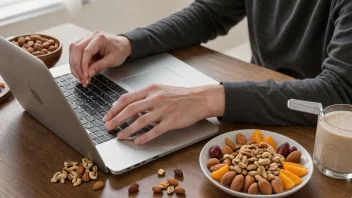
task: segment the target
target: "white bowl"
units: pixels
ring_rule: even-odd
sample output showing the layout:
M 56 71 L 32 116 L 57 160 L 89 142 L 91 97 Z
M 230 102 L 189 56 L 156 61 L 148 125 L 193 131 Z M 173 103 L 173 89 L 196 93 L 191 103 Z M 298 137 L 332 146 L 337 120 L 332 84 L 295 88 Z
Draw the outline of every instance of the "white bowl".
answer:
M 218 136 L 209 141 L 202 149 L 199 158 L 200 166 L 203 172 L 210 181 L 216 186 L 222 190 L 230 194 L 235 196 L 240 197 L 261 198 L 259 197 L 267 198 L 271 198 L 284 197 L 289 195 L 297 191 L 303 187 L 309 181 L 312 176 L 313 172 L 313 162 L 311 157 L 307 150 L 295 141 L 283 135 L 268 131 L 262 130 L 261 131 L 264 137 L 268 136 L 270 135 L 274 140 L 277 145 L 278 146 L 285 142 L 289 142 L 290 146 L 294 146 L 302 153 L 302 157 L 300 163 L 301 165 L 305 166 L 308 170 L 308 174 L 302 177 L 303 182 L 289 190 L 285 190 L 284 192 L 279 194 L 265 195 L 260 194 L 254 195 L 246 194 L 248 193 L 234 191 L 227 187 L 221 185 L 220 182 L 210 177 L 211 172 L 206 165 L 207 160 L 210 159 L 208 152 L 209 148 L 214 145 L 217 145 L 221 147 L 225 146 L 225 138 L 227 137 L 231 139 L 231 140 L 235 140 L 238 133 L 241 133 L 249 140 L 255 129 L 247 129 L 245 130 L 241 130 L 229 132 Z

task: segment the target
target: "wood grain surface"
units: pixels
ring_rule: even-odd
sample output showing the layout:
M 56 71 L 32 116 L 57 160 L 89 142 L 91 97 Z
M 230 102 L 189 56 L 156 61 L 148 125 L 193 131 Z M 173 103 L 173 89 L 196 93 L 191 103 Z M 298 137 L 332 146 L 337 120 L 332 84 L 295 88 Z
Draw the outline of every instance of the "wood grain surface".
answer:
M 0 197 L 162 197 L 187 197 L 194 198 L 201 197 L 218 198 L 232 197 L 211 184 L 203 174 L 200 169 L 198 157 L 202 148 L 209 139 L 188 147 L 166 156 L 121 175 L 115 175 L 99 172 L 99 180 L 105 181 L 106 185 L 102 191 L 92 191 L 93 182 L 85 183 L 78 187 L 73 187 L 71 183 L 51 183 L 50 179 L 55 172 L 62 169 L 64 160 L 80 160 L 82 156 L 27 113 L 23 109 L 16 100 L 12 100 L 0 106 Z M 294 79 L 279 73 L 234 59 L 203 47 L 198 46 L 172 52 L 171 54 L 218 81 L 242 81 L 246 80 L 261 81 L 269 78 L 278 81 Z M 343 197 L 348 198 L 352 196 L 352 182 L 331 179 L 324 176 L 315 168 L 313 176 L 306 186 L 291 196 L 300 198 L 311 197 Z M 220 133 L 241 129 L 258 128 L 277 132 L 295 140 L 307 149 L 311 155 L 313 151 L 316 127 L 304 126 L 281 127 L 273 126 L 263 126 L 248 124 L 219 124 Z M 90 32 L 69 23 L 40 32 L 58 37 L 63 43 L 63 55 L 59 62 L 61 64 L 68 62 L 68 45 L 72 41 Z M 161 196 L 152 193 L 151 187 L 168 177 L 173 177 L 173 171 L 176 167 L 184 171 L 184 179 L 180 184 L 186 188 L 186 196 L 168 196 L 165 191 Z M 128 186 L 134 182 L 139 183 L 140 189 L 138 193 L 132 195 L 128 195 Z M 159 178 L 156 173 L 160 167 L 166 170 L 166 178 Z

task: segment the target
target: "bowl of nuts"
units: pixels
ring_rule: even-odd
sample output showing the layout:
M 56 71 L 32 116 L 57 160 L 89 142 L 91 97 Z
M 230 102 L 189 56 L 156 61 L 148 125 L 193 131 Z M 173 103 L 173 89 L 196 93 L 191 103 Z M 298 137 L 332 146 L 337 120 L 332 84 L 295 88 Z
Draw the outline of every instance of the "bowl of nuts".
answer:
M 43 61 L 48 68 L 50 68 L 54 66 L 59 60 L 61 56 L 62 52 L 62 43 L 56 38 L 48 35 L 40 34 L 28 34 L 24 35 L 21 35 L 8 38 L 9 41 L 36 57 Z
M 306 149 L 295 141 L 282 135 L 272 132 L 263 130 L 246 129 L 226 133 L 216 137 L 209 141 L 202 149 L 199 160 L 202 171 L 213 184 L 222 190 L 232 195 L 239 197 L 285 197 L 301 189 L 311 179 L 313 172 L 313 161 Z

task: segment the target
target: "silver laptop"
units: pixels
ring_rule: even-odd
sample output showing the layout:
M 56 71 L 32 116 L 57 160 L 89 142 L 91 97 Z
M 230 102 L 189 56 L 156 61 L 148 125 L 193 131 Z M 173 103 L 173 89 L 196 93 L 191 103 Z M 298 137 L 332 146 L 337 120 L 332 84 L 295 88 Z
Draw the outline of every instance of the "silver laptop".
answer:
M 120 174 L 168 154 L 217 134 L 218 128 L 207 120 L 203 120 L 189 127 L 168 132 L 142 146 L 136 146 L 132 140 L 118 140 L 115 135 L 134 121 L 129 119 L 113 131 L 106 131 L 102 119 L 111 106 L 122 94 L 144 88 L 151 83 L 189 87 L 210 84 L 217 84 L 217 82 L 170 55 L 164 54 L 150 57 L 136 61 L 132 61 L 116 68 L 106 70 L 92 79 L 92 83 L 85 89 L 70 73 L 69 65 L 64 65 L 48 70 L 42 62 L 20 48 L 0 37 L 0 74 L 6 82 L 22 107 L 37 120 L 47 127 L 68 144 L 83 155 L 94 161 L 102 170 L 116 174 Z M 150 130 L 154 125 L 151 124 L 132 136 L 135 137 Z

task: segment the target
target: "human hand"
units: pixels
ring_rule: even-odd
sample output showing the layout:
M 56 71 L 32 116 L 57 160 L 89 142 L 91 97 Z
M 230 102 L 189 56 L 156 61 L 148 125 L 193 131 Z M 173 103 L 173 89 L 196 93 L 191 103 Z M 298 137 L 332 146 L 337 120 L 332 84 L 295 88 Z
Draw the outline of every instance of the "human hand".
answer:
M 112 37 L 104 34 L 98 31 L 97 31 L 77 41 L 70 44 L 69 51 L 69 58 L 70 68 L 72 73 L 84 86 L 88 85 L 92 77 L 97 74 L 104 69 L 111 67 L 120 65 L 130 56 L 131 52 L 131 45 L 129 41 L 126 37 L 120 36 Z
M 161 85 L 151 85 L 139 91 L 122 95 L 109 111 L 104 118 L 106 129 L 111 130 L 116 128 L 125 121 L 139 113 L 144 112 L 149 112 L 142 116 L 141 116 L 128 127 L 121 132 L 118 133 L 118 139 L 125 139 L 151 123 L 156 122 L 156 126 L 148 132 L 136 138 L 135 143 L 139 145 L 143 144 L 153 139 L 170 130 L 187 127 L 196 122 L 205 118 L 216 116 L 222 116 L 224 112 L 225 98 L 224 89 L 222 85 L 211 85 L 191 88 L 187 88 Z

